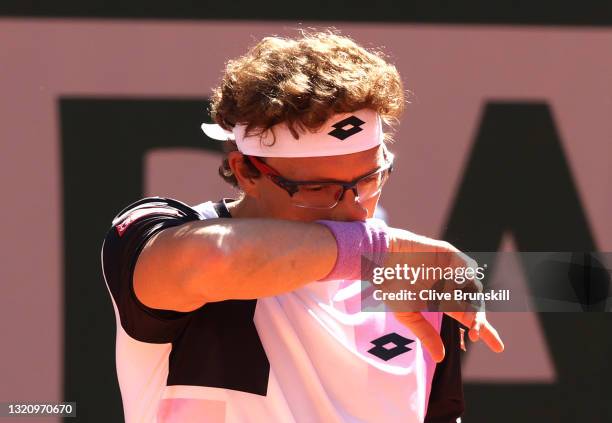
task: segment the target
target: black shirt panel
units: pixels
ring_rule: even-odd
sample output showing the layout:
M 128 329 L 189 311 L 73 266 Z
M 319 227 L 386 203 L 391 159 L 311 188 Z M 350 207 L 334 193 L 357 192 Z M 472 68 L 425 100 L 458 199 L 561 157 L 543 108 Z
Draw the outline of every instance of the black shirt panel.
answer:
M 174 200 L 156 197 L 141 200 L 124 209 L 113 221 L 111 229 L 107 233 L 102 248 L 102 265 L 106 281 L 117 307 L 123 329 L 133 338 L 143 342 L 160 343 L 170 342 L 190 318 L 190 313 L 150 308 L 139 301 L 134 292 L 132 278 L 137 259 L 143 247 L 150 238 L 162 230 L 199 219 L 199 213 L 188 206 Z
M 253 320 L 257 300 L 228 300 L 219 302 L 208 303 L 194 314 L 191 322 L 174 342 L 170 358 L 170 370 L 167 385 L 191 385 L 213 387 L 236 390 L 265 396 L 267 393 L 270 365 Z
M 436 365 L 425 419 L 424 423 L 455 423 L 457 418 L 462 416 L 464 411 L 464 402 L 461 367 L 460 328 L 463 327 L 457 321 L 446 315 L 443 316 L 440 334 L 444 343 L 446 354 L 444 360 Z

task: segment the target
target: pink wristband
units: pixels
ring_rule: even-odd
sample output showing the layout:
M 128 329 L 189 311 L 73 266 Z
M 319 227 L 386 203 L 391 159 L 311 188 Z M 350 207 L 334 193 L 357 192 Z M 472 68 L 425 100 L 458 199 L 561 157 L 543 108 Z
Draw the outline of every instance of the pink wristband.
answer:
M 361 280 L 361 259 L 362 255 L 371 260 L 373 266 L 383 264 L 384 256 L 389 247 L 389 239 L 386 231 L 387 226 L 381 219 L 369 219 L 365 222 L 345 222 L 326 220 L 319 220 L 315 222 L 325 226 L 330 230 L 336 239 L 338 251 L 336 262 L 331 272 L 319 281 L 340 280 L 344 279 L 353 280 Z M 369 269 L 364 269 L 365 274 Z

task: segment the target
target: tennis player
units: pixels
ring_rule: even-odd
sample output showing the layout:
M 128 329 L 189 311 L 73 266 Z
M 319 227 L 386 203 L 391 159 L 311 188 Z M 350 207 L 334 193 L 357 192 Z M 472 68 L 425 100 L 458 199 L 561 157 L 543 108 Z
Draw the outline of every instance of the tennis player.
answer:
M 156 197 L 142 199 L 117 214 L 102 246 L 102 265 L 117 321 L 116 360 L 126 422 L 386 422 L 457 422 L 464 410 L 459 357 L 459 322 L 469 329 L 470 340 L 482 339 L 494 352 L 504 349 L 499 336 L 482 313 L 407 312 L 385 313 L 361 311 L 360 257 L 366 253 L 377 265 L 394 265 L 387 252 L 441 251 L 463 258 L 452 245 L 389 226 L 373 217 L 383 187 L 393 171 L 393 154 L 387 149 L 388 129 L 404 109 L 404 91 L 398 72 L 380 52 L 363 48 L 350 39 L 332 32 L 304 33 L 295 38 L 266 37 L 243 56 L 228 62 L 220 86 L 214 90 L 211 113 L 216 123 L 202 125 L 206 134 L 225 143 L 228 149 L 220 169 L 221 177 L 240 190 L 240 197 L 190 206 L 176 200 Z

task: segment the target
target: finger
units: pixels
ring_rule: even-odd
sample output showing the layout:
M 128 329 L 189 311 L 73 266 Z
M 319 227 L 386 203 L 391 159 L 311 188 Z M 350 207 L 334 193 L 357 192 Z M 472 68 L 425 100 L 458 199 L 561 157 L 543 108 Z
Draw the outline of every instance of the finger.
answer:
M 476 321 L 475 319 L 473 326 L 469 329 L 468 333 L 469 337 L 472 342 L 477 342 L 480 338 L 480 331 L 482 323 L 477 319 Z
M 503 352 L 505 347 L 503 342 L 496 329 L 487 321 L 484 321 L 480 329 L 480 337 L 491 350 L 498 353 Z
M 480 320 L 476 318 L 477 314 L 473 312 L 447 312 L 448 315 L 463 325 L 469 328 L 468 333 L 469 339 L 473 342 L 477 342 L 480 338 L 480 331 L 482 324 Z
M 425 319 L 421 313 L 417 312 L 396 312 L 395 315 L 398 321 L 404 325 L 413 332 L 415 336 L 419 339 L 424 347 L 429 353 L 432 359 L 437 363 L 441 362 L 444 358 L 445 354 L 445 350 L 444 345 L 440 336 L 436 329 Z
M 483 340 L 488 347 L 495 352 L 502 352 L 505 348 L 502 340 L 497 331 L 486 319 L 483 313 L 478 313 L 468 312 L 464 313 L 456 312 L 447 312 L 446 314 L 458 321 L 465 326 L 469 328 L 476 327 L 478 324 L 478 338 Z M 471 328 L 468 335 L 473 342 L 471 331 Z

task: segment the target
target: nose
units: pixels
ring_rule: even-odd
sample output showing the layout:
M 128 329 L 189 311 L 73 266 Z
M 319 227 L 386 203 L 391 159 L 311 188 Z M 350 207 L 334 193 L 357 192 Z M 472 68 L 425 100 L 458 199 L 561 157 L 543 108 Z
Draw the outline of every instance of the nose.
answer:
M 334 216 L 337 220 L 348 221 L 365 221 L 368 215 L 368 211 L 360 202 L 356 196 L 355 190 L 347 190 L 342 199 L 336 206 L 334 209 Z

